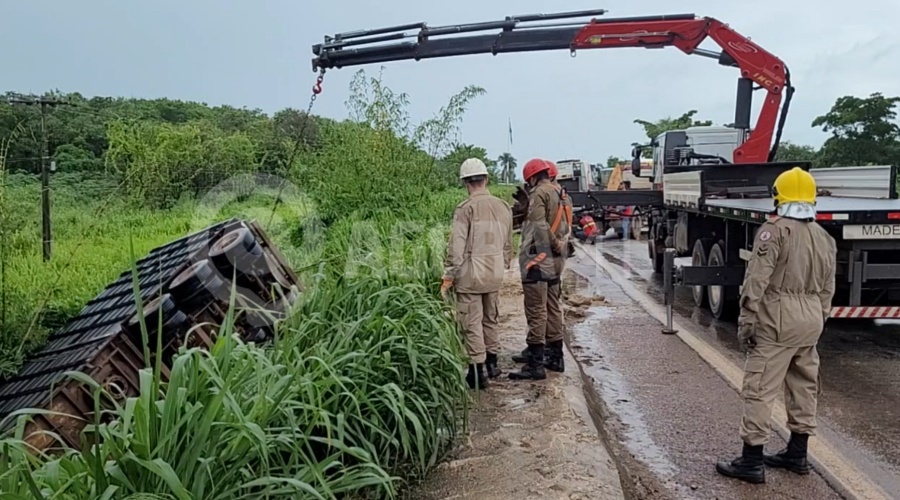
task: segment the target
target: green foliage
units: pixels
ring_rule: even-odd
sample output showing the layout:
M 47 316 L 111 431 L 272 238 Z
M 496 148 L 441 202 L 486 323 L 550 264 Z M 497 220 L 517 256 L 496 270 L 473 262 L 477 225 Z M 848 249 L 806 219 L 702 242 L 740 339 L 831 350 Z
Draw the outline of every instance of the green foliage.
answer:
M 813 146 L 795 144 L 789 141 L 781 141 L 775 156 L 775 162 L 802 161 L 811 161 L 815 166 L 819 159 L 819 152 Z
M 606 163 L 606 168 L 614 168 L 620 164 L 627 164 L 631 162 L 615 156 L 608 156 Z
M 77 93 L 49 92 L 45 95 L 69 104 L 48 109 L 46 117 L 50 155 L 56 159 L 60 172 L 71 172 L 75 170 L 102 170 L 106 153 L 109 146 L 107 128 L 111 123 L 121 120 L 175 125 L 207 120 L 227 132 L 243 131 L 249 133 L 266 127 L 272 120 L 259 110 L 238 109 L 228 106 L 210 107 L 205 104 L 164 99 L 151 100 L 102 97 L 87 98 Z M 4 98 L 0 103 L 0 139 L 8 139 L 18 127 L 21 131 L 10 145 L 8 166 L 11 170 L 38 173 L 40 166 L 40 113 L 35 106 L 12 106 Z M 14 96 L 7 92 L 6 97 Z
M 845 96 L 838 98 L 830 110 L 813 121 L 811 125 L 831 134 L 820 149 L 783 140 L 776 153 L 775 161 L 811 161 L 815 167 L 876 165 L 900 165 L 900 126 L 897 122 L 896 106 L 900 103 L 900 97 L 886 97 L 880 93 L 874 93 L 867 97 Z M 665 131 L 681 129 L 691 126 L 708 126 L 713 122 L 693 120 L 696 110 L 692 110 L 678 118 L 666 118 L 653 122 L 634 120 L 644 128 L 647 137 L 652 140 Z M 653 152 L 646 148 L 643 152 L 644 157 L 649 158 Z
M 29 176 L 15 173 L 7 177 L 0 206 L 0 247 L 2 251 L 2 281 L 0 285 L 0 378 L 10 375 L 18 366 L 24 356 L 42 345 L 48 331 L 62 326 L 65 319 L 77 313 L 86 302 L 128 267 L 129 259 L 123 242 L 133 239 L 136 251 L 142 254 L 155 247 L 179 237 L 188 230 L 191 219 L 190 205 L 183 205 L 167 211 L 148 211 L 116 199 L 117 186 L 96 174 L 60 174 L 53 177 L 53 259 L 48 263 L 42 263 L 39 201 L 40 183 Z
M 886 97 L 879 93 L 875 93 L 866 98 L 845 96 L 838 99 L 829 112 L 816 118 L 812 123 L 812 127 L 821 127 L 823 131 L 832 133 L 822 148 L 821 156 L 823 165 L 836 166 L 878 164 L 897 164 L 900 160 L 900 126 L 896 122 L 897 115 L 895 108 L 900 101 L 900 97 Z
M 54 259 L 41 263 L 37 179 L 23 174 L 0 177 L 3 320 L 0 372 L 11 373 L 23 355 L 40 346 L 45 331 L 58 325 L 129 265 L 127 240 L 136 256 L 212 221 L 243 213 L 258 219 L 308 285 L 291 317 L 282 324 L 275 344 L 264 348 L 243 344 L 231 336 L 230 318 L 220 329 L 217 344 L 209 353 L 188 349 L 177 357 L 168 381 L 159 380 L 158 366 L 141 371 L 141 395 L 126 400 L 88 429 L 99 438 L 60 455 L 31 454 L 18 435 L 0 441 L 0 490 L 10 497 L 100 498 L 394 498 L 408 480 L 426 475 L 444 456 L 466 420 L 467 390 L 460 371 L 462 351 L 454 314 L 438 297 L 447 227 L 455 206 L 467 196 L 455 178 L 450 184 L 435 159 L 456 155 L 451 137 L 474 90 L 463 91 L 433 119 L 412 129 L 404 120 L 406 99 L 363 77 L 352 97 L 360 121 L 335 122 L 288 110 L 271 119 L 241 110 L 209 108 L 175 101 L 155 101 L 145 107 L 129 101 L 118 103 L 128 114 L 104 121 L 105 145 L 98 151 L 72 141 L 53 149 L 71 167 L 102 158 L 108 172 L 61 172 L 53 175 Z M 265 193 L 239 189 L 236 197 L 222 204 L 203 187 L 241 173 L 276 172 L 307 191 L 275 207 Z M 487 157 L 485 151 L 466 145 L 467 152 Z M 495 194 L 509 199 L 511 189 L 495 189 Z
M 510 152 L 505 152 L 498 157 L 497 162 L 499 170 L 499 175 L 502 179 L 500 180 L 505 183 L 512 183 L 516 180 L 518 166 L 516 158 Z
M 451 176 L 434 154 L 444 154 L 451 136 L 456 132 L 469 101 L 485 91 L 476 87 L 467 87 L 455 96 L 432 118 L 412 128 L 406 109 L 409 100 L 405 94 L 396 94 L 383 83 L 382 76 L 370 77 L 361 69 L 351 82 L 351 94 L 347 102 L 353 122 L 322 124 L 319 148 L 301 155 L 293 177 L 316 198 L 319 217 L 327 226 L 348 215 L 364 219 L 379 213 L 407 213 L 426 202 L 432 193 L 458 184 L 458 175 Z
M 6 462 L 0 482 L 5 493 L 29 496 L 34 488 L 61 499 L 124 498 L 141 493 L 188 499 L 273 498 L 343 498 L 367 494 L 380 498 L 394 498 L 403 483 L 400 476 L 423 476 L 440 461 L 464 421 L 466 390 L 459 368 L 460 342 L 454 321 L 437 298 L 433 268 L 419 279 L 388 276 L 367 267 L 350 279 L 343 278 L 339 264 L 323 268 L 271 349 L 242 344 L 232 336 L 231 321 L 226 321 L 210 354 L 197 349 L 183 351 L 175 360 L 169 382 L 157 394 L 151 369 L 141 371 L 141 394 L 117 404 L 110 423 L 95 422 L 99 443 L 58 457 L 42 455 L 30 457 L 19 439 L 0 441 Z M 99 399 L 102 390 L 88 379 Z M 347 242 L 339 238 L 332 243 L 339 247 Z
M 147 122 L 118 122 L 111 123 L 108 131 L 110 145 L 106 158 L 108 167 L 125 180 L 125 192 L 135 201 L 153 208 L 171 207 L 185 193 L 195 195 L 234 175 L 257 171 L 255 144 L 244 134 L 239 132 L 228 133 L 205 121 L 193 122 L 176 125 Z
M 459 126 L 470 102 L 477 97 L 484 95 L 486 91 L 481 87 L 469 85 L 449 99 L 448 104 L 441 108 L 435 116 L 421 123 L 414 132 L 412 137 L 413 143 L 425 150 L 429 155 L 436 158 L 447 154 L 454 148 L 458 138 Z
M 446 185 L 451 186 L 460 184 L 459 177 L 459 169 L 461 165 L 466 159 L 475 158 L 482 160 L 488 169 L 489 174 L 492 182 L 499 182 L 499 178 L 495 160 L 490 159 L 486 149 L 478 146 L 467 144 L 455 144 L 450 151 L 437 164 L 438 174 Z
M 693 119 L 698 110 L 691 110 L 678 117 L 666 117 L 653 122 L 635 118 L 634 123 L 640 125 L 644 130 L 647 137 L 650 141 L 656 140 L 659 135 L 665 132 L 675 130 L 682 130 L 689 127 L 706 126 L 711 126 L 713 121 L 707 120 L 699 120 Z M 652 157 L 652 152 L 649 148 L 643 150 L 643 155 L 646 159 Z

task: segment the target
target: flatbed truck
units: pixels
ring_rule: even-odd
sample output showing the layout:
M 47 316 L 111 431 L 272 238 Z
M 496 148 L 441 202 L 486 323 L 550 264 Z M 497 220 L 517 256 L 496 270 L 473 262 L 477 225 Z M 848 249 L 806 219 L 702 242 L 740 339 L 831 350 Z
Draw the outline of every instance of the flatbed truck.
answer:
M 746 263 L 749 259 L 756 232 L 762 224 L 774 215 L 774 199 L 771 195 L 771 187 L 778 174 L 798 165 L 813 174 L 820 194 L 817 199 L 817 221 L 835 239 L 838 250 L 837 259 L 836 292 L 830 317 L 841 319 L 881 319 L 900 318 L 900 202 L 897 191 L 897 167 L 891 165 L 811 169 L 808 163 L 775 163 L 759 165 L 714 165 L 698 170 L 663 174 L 663 205 L 651 209 L 648 253 L 656 272 L 676 275 L 671 280 L 673 286 L 691 287 L 695 305 L 707 308 L 719 319 L 733 319 L 738 311 L 738 300 Z M 691 265 L 665 269 L 665 252 L 670 249 L 678 257 L 691 256 Z
M 662 272 L 666 284 L 692 287 L 696 305 L 708 306 L 717 319 L 734 315 L 746 261 L 756 230 L 774 211 L 771 188 L 777 175 L 797 165 L 812 172 L 824 193 L 819 200 L 819 221 L 836 240 L 838 248 L 838 279 L 833 318 L 900 318 L 900 203 L 897 199 L 896 166 L 811 169 L 809 163 L 774 162 L 794 90 L 786 63 L 716 18 L 682 14 L 600 19 L 607 11 L 601 10 L 508 16 L 504 20 L 432 27 L 423 22 L 375 29 L 338 33 L 313 46 L 312 68 L 319 73 L 313 92 L 318 95 L 326 69 L 467 55 L 559 50 L 575 55 L 578 51 L 611 48 L 675 48 L 689 55 L 698 55 L 739 70 L 734 124 L 726 127 L 696 127 L 663 133 L 652 142 L 654 161 L 649 173 L 653 188 L 619 191 L 593 190 L 570 193 L 574 205 L 588 207 L 634 206 L 649 226 L 648 252 L 655 271 Z M 766 92 L 754 127 L 750 123 L 752 95 L 757 89 Z M 631 173 L 644 178 L 639 148 L 635 148 Z M 692 256 L 692 266 L 674 267 L 674 256 Z M 720 52 L 699 47 L 707 39 L 718 44 Z

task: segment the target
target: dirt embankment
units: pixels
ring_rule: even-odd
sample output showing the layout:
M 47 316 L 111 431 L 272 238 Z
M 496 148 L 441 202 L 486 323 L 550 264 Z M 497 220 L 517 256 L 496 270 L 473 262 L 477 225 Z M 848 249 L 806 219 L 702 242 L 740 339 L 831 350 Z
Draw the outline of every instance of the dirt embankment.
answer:
M 516 273 L 509 273 L 501 293 L 501 344 L 500 363 L 504 373 L 485 391 L 477 395 L 471 412 L 469 433 L 453 453 L 450 461 L 441 465 L 429 479 L 408 493 L 408 497 L 423 500 L 466 499 L 529 499 L 608 500 L 624 498 L 617 469 L 593 425 L 584 397 L 581 375 L 572 357 L 566 352 L 567 372 L 562 374 L 548 372 L 547 380 L 536 382 L 512 382 L 505 375 L 518 367 L 509 358 L 523 348 L 526 328 L 521 289 Z M 586 307 L 599 298 L 567 297 L 567 321 L 577 321 L 584 317 Z

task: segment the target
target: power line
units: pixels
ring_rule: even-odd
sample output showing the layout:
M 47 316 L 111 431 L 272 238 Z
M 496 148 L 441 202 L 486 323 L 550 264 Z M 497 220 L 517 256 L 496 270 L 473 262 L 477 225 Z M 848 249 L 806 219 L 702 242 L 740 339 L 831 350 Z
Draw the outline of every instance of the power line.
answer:
M 65 106 L 69 103 L 46 97 L 9 97 L 9 103 L 13 105 L 39 106 L 41 117 L 42 150 L 41 155 L 41 185 L 42 239 L 43 259 L 46 263 L 51 257 L 51 244 L 52 240 L 51 229 L 50 192 L 49 180 L 50 176 L 49 159 L 49 141 L 45 121 L 47 107 Z

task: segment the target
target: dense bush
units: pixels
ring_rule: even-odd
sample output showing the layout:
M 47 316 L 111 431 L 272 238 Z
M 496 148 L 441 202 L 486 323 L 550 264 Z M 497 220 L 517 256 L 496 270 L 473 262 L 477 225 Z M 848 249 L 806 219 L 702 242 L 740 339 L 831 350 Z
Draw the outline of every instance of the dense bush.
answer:
M 231 336 L 228 320 L 212 351 L 185 350 L 176 358 L 169 383 L 161 383 L 156 366 L 144 369 L 140 396 L 120 402 L 108 423 L 95 422 L 98 440 L 85 439 L 81 448 L 53 456 L 30 453 L 19 434 L 0 441 L 0 491 L 13 498 L 328 498 L 395 497 L 407 482 L 423 476 L 438 463 L 465 423 L 467 399 L 461 372 L 461 345 L 453 313 L 438 295 L 448 224 L 455 206 L 466 196 L 453 174 L 462 156 L 486 152 L 450 142 L 468 101 L 484 91 L 474 87 L 464 90 L 432 119 L 412 128 L 405 113 L 406 99 L 360 71 L 351 89 L 351 121 L 337 122 L 286 110 L 271 118 L 250 111 L 165 101 L 85 100 L 102 117 L 111 109 L 128 112 L 126 119 L 110 118 L 101 140 L 95 127 L 55 148 L 56 159 L 81 173 L 61 172 L 53 175 L 54 256 L 50 263 L 40 261 L 39 184 L 32 174 L 10 174 L 0 167 L 0 249 L 2 253 L 0 375 L 12 374 L 25 354 L 40 346 L 46 331 L 57 326 L 134 261 L 127 248 L 133 243 L 135 255 L 234 214 L 258 220 L 304 279 L 306 291 L 270 346 L 245 345 Z M 95 169 L 100 159 L 107 169 Z

